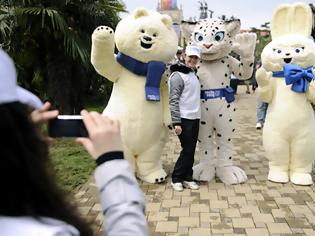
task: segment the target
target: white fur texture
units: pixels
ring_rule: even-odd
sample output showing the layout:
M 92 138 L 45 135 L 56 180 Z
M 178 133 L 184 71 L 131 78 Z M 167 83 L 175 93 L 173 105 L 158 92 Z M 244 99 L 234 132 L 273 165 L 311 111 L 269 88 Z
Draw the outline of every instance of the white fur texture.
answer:
M 128 55 L 139 60 L 143 62 L 154 61 L 162 61 L 167 62 L 175 55 L 177 48 L 177 44 L 178 40 L 175 32 L 172 27 L 172 20 L 169 16 L 160 14 L 156 12 L 150 12 L 142 9 L 147 15 L 143 16 L 136 16 L 137 11 L 131 15 L 119 22 L 116 28 L 115 35 L 115 40 L 117 48 L 121 52 L 128 53 Z M 151 49 L 147 50 L 143 49 L 140 44 L 140 40 L 145 41 L 144 36 L 151 36 L 153 45 Z
M 206 19 L 196 25 L 191 35 L 191 44 L 199 46 L 202 53 L 200 62 L 197 68 L 202 90 L 213 89 L 219 89 L 228 87 L 230 83 L 230 76 L 232 73 L 240 79 L 247 79 L 251 77 L 253 69 L 254 56 L 254 52 L 256 41 L 256 35 L 251 33 L 238 34 L 240 27 L 240 20 L 226 21 L 215 19 Z M 201 111 L 202 109 L 199 136 L 201 157 L 198 165 L 194 166 L 194 178 L 199 180 L 210 181 L 215 175 L 221 179 L 221 181 L 227 184 L 236 184 L 245 182 L 247 177 L 244 171 L 238 167 L 234 166 L 232 159 L 233 147 L 232 140 L 235 129 L 233 118 L 235 110 L 233 103 L 227 103 L 225 99 L 215 99 L 202 100 Z M 240 61 L 228 55 L 233 50 L 238 53 L 241 57 Z
M 168 136 L 167 125 L 170 124 L 170 116 L 168 104 L 168 91 L 165 77 L 163 77 L 161 84 L 161 102 L 150 102 L 145 100 L 145 77 L 136 75 L 124 68 L 116 62 L 114 53 L 115 43 L 119 51 L 138 60 L 144 62 L 153 61 L 159 61 L 168 62 L 174 55 L 177 49 L 177 44 L 178 40 L 175 32 L 172 28 L 172 22 L 170 17 L 156 12 L 150 12 L 144 9 L 138 9 L 131 15 L 120 21 L 117 26 L 115 34 L 113 30 L 105 26 L 101 26 L 96 29 L 92 36 L 92 47 L 91 60 L 94 67 L 101 75 L 114 82 L 113 90 L 108 104 L 103 113 L 112 118 L 119 119 L 121 123 L 121 130 L 124 147 L 124 152 L 125 156 L 131 163 L 138 177 L 147 182 L 152 183 L 162 182 L 166 179 L 166 174 L 162 167 L 160 159 L 161 153 Z M 141 43 L 152 44 L 150 48 L 144 48 Z M 149 36 L 152 40 L 147 40 Z
M 265 101 L 269 103 L 263 134 L 263 142 L 267 157 L 269 160 L 269 172 L 268 179 L 275 182 L 284 183 L 290 181 L 295 184 L 300 185 L 309 185 L 313 183 L 311 176 L 312 164 L 315 158 L 315 123 L 314 112 L 310 103 L 315 103 L 315 90 L 314 81 L 309 84 L 306 93 L 298 93 L 291 90 L 291 85 L 286 85 L 284 78 L 277 78 L 272 76 L 272 71 L 282 71 L 285 64 L 290 63 L 298 65 L 303 68 L 309 67 L 315 65 L 315 45 L 314 41 L 310 39 L 312 16 L 311 10 L 307 4 L 300 3 L 289 5 L 281 5 L 275 10 L 271 24 L 272 41 L 263 49 L 262 56 L 262 67 L 257 71 L 256 76 L 259 87 L 260 96 Z

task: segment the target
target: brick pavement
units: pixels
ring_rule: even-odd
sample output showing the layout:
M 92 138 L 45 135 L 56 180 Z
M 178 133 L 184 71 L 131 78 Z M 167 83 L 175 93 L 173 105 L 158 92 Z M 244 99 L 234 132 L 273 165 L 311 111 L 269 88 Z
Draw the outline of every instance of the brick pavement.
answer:
M 190 190 L 186 189 L 182 192 L 174 192 L 170 184 L 170 177 L 164 184 L 152 185 L 139 182 L 146 199 L 146 212 L 150 235 L 163 236 L 173 236 L 177 235 L 188 236 L 204 236 L 208 235 L 219 236 L 245 235 L 252 236 L 304 235 L 315 236 L 315 195 L 314 186 L 308 187 L 296 186 L 290 183 L 286 184 L 278 184 L 267 181 L 268 165 L 261 142 L 261 131 L 255 130 L 255 118 L 256 94 L 245 95 L 244 85 L 240 89 L 236 102 L 237 107 L 236 116 L 237 127 L 234 142 L 235 147 L 234 154 L 234 162 L 246 170 L 249 178 L 248 182 L 242 185 L 226 186 L 217 179 L 207 183 L 201 183 L 200 190 Z M 102 235 L 102 215 L 96 188 L 92 178 L 79 189 L 75 195 L 83 215 L 88 217 L 93 223 L 96 235 Z M 179 154 L 180 146 L 176 136 L 172 135 L 167 144 L 162 158 L 166 171 L 170 173 Z M 199 155 L 198 149 L 196 156 L 198 162 Z

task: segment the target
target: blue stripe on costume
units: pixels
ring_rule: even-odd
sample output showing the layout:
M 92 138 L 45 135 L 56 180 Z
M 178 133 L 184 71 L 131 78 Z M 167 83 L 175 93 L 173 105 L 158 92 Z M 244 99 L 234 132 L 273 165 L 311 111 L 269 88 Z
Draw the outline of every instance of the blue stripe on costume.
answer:
M 149 101 L 160 101 L 160 84 L 162 77 L 163 74 L 166 69 L 166 65 L 164 63 L 156 61 L 149 61 L 148 63 L 144 63 L 124 54 L 119 52 L 116 57 L 117 62 L 128 70 L 139 76 L 146 76 L 145 91 L 146 100 Z

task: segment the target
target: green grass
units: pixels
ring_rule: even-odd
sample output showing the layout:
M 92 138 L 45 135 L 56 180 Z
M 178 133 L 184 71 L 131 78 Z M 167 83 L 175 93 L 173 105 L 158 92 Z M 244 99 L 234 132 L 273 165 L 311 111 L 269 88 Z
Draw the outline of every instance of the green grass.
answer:
M 96 111 L 100 113 L 102 113 L 105 107 L 104 105 L 93 105 L 95 106 L 90 105 L 87 109 L 89 111 Z
M 89 155 L 81 145 L 74 143 L 74 139 L 57 139 L 50 147 L 50 156 L 56 172 L 56 177 L 58 182 L 61 187 L 67 191 L 73 191 L 79 186 L 85 183 L 91 175 L 93 170 L 95 169 L 95 161 L 91 159 Z
M 67 191 L 73 191 L 78 187 L 86 182 L 91 175 L 95 167 L 95 161 L 91 159 L 89 155 L 81 145 L 75 143 L 74 139 L 56 139 L 54 143 L 50 147 L 50 156 L 52 160 L 53 165 L 56 172 L 56 177 L 58 182 L 61 187 Z M 104 109 L 105 105 L 94 104 L 90 104 L 87 108 L 88 111 L 96 111 L 101 113 Z M 47 133 L 47 128 L 43 127 L 43 133 Z

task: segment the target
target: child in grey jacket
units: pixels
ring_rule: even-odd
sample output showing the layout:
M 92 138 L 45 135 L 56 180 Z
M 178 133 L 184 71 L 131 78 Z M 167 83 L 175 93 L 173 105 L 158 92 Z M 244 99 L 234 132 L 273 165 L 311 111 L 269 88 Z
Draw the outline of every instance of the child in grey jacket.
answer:
M 192 167 L 194 162 L 194 157 L 199 129 L 200 111 L 200 85 L 198 77 L 196 75 L 196 65 L 200 57 L 200 48 L 193 46 L 187 46 L 184 58 L 185 64 L 180 63 L 171 66 L 172 73 L 169 79 L 169 83 L 170 101 L 169 99 L 172 121 L 173 126 L 175 129 L 175 134 L 178 135 L 182 149 L 179 157 L 175 165 L 172 177 L 172 186 L 175 191 L 183 191 L 183 186 L 192 189 L 198 189 L 199 187 L 197 183 L 193 181 L 192 177 L 193 173 Z

